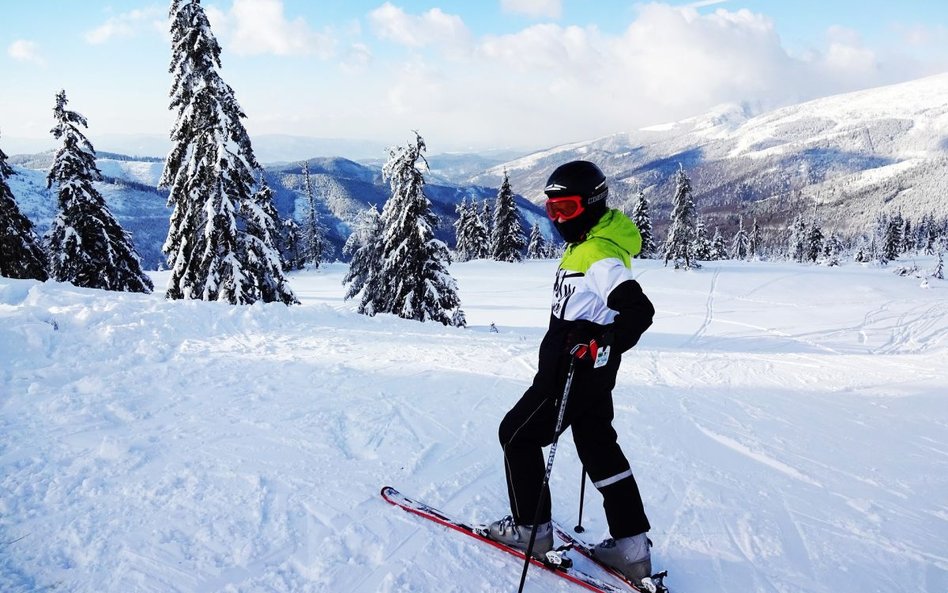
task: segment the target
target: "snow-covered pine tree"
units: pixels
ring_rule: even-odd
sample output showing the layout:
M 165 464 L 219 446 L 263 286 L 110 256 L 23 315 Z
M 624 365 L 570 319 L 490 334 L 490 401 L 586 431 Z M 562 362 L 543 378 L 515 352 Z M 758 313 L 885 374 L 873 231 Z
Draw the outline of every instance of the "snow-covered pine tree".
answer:
M 96 152 L 79 128 L 88 126 L 86 119 L 79 113 L 66 109 L 68 101 L 64 90 L 56 94 L 54 113 L 56 124 L 51 132 L 61 143 L 47 176 L 47 188 L 57 187 L 58 212 L 47 234 L 50 276 L 55 280 L 69 282 L 77 286 L 117 291 L 150 293 L 154 287 L 152 281 L 142 270 L 140 260 L 130 236 L 112 215 L 103 197 L 93 184 L 103 178 L 96 164 Z
M 282 230 L 281 228 L 283 252 L 284 270 L 298 270 L 303 269 L 304 265 L 302 255 L 303 251 L 302 246 L 302 230 L 294 218 L 291 216 L 282 221 Z
M 902 253 L 909 253 L 916 250 L 916 236 L 910 219 L 905 219 L 903 230 L 903 243 L 901 247 Z
M 762 234 L 757 219 L 755 218 L 749 239 L 749 243 L 748 247 L 749 251 L 749 257 L 752 259 L 756 259 L 761 256 L 762 246 Z
M 359 297 L 359 313 L 373 316 L 376 312 L 376 300 L 384 289 L 381 285 L 380 272 L 384 248 L 382 241 L 381 216 L 374 205 L 360 213 L 354 225 L 353 230 L 343 248 L 343 254 L 351 257 L 349 269 L 343 279 L 343 284 L 349 284 L 344 300 Z
M 303 161 L 302 165 L 303 187 L 306 200 L 306 216 L 304 221 L 303 262 L 318 269 L 322 258 L 325 242 L 317 211 L 315 193 L 313 188 L 308 166 L 308 162 Z
M 487 236 L 486 253 L 486 257 L 490 258 L 490 239 L 492 235 L 492 227 L 493 215 L 490 200 L 485 199 L 482 204 L 480 219 L 486 231 Z
M 725 260 L 728 256 L 726 242 L 719 228 L 715 226 L 715 231 L 711 241 L 711 260 Z
M 707 235 L 707 230 L 705 225 L 703 219 L 699 218 L 696 222 L 694 239 L 692 245 L 692 251 L 694 259 L 700 261 L 710 261 L 714 259 L 712 251 L 712 244 L 711 240 Z
M 643 191 L 639 190 L 638 198 L 632 213 L 631 218 L 638 228 L 642 239 L 642 246 L 639 255 L 640 258 L 650 258 L 654 256 L 657 250 L 653 236 L 653 229 L 650 214 L 649 202 Z
M 522 261 L 526 243 L 522 227 L 520 223 L 514 195 L 505 169 L 503 182 L 495 200 L 491 239 L 491 256 L 495 261 L 514 262 Z
M 944 280 L 944 273 L 943 269 L 944 265 L 943 260 L 943 251 L 939 250 L 937 254 L 937 258 L 935 266 L 930 276 L 940 280 Z
M 487 225 L 482 218 L 482 214 L 478 212 L 476 202 L 473 200 L 469 206 L 469 224 L 467 232 L 472 256 L 472 259 L 486 259 L 490 258 L 490 235 Z M 487 207 L 485 200 L 485 212 Z
M 843 250 L 843 244 L 839 237 L 838 233 L 834 231 L 830 236 L 825 243 L 823 255 L 824 255 L 824 264 L 829 267 L 840 266 L 840 255 Z
M 246 294 L 246 257 L 239 238 L 241 204 L 253 201 L 253 171 L 260 168 L 254 154 L 249 136 L 241 120 L 246 117 L 236 100 L 233 89 L 219 76 L 221 50 L 199 0 L 172 0 L 170 12 L 172 51 L 171 70 L 173 77 L 170 108 L 178 113 L 171 134 L 172 145 L 158 186 L 169 189 L 168 205 L 173 208 L 168 236 L 163 247 L 171 273 L 166 295 L 172 299 L 197 299 L 241 304 L 253 302 L 254 294 Z
M 918 249 L 928 255 L 934 255 L 935 246 L 938 235 L 936 223 L 933 214 L 929 213 L 923 216 L 922 221 L 916 228 L 917 237 L 916 244 Z
M 7 156 L 0 148 L 0 276 L 21 279 L 33 279 L 44 281 L 48 279 L 47 264 L 47 255 L 40 240 L 34 231 L 32 223 L 20 210 L 6 180 L 15 173 L 7 162 Z
M 805 261 L 816 262 L 818 261 L 823 250 L 824 244 L 824 235 L 820 223 L 813 218 L 806 233 L 806 237 L 804 253 L 804 257 Z
M 271 189 L 261 174 L 259 188 L 251 200 L 241 202 L 241 212 L 245 225 L 244 232 L 240 234 L 242 249 L 246 261 L 245 268 L 243 293 L 252 296 L 251 302 L 258 300 L 265 302 L 280 302 L 287 305 L 299 303 L 288 283 L 284 273 L 282 257 L 278 246 L 280 230 L 277 225 L 280 218 L 273 204 Z
M 534 223 L 531 230 L 527 248 L 527 259 L 543 259 L 548 258 L 549 248 L 545 239 L 540 229 L 539 223 Z
M 664 247 L 664 261 L 666 266 L 670 259 L 674 262 L 675 269 L 699 267 L 693 252 L 697 221 L 697 211 L 692 194 L 691 182 L 685 173 L 683 168 L 680 164 L 676 177 L 676 188 L 672 203 L 673 207 L 668 235 Z
M 797 215 L 789 229 L 788 258 L 801 264 L 806 256 L 807 224 L 801 215 Z
M 455 245 L 455 260 L 461 262 L 468 261 L 475 258 L 475 249 L 471 242 L 472 212 L 467 203 L 466 199 L 462 199 L 461 203 L 456 206 L 456 211 L 458 217 L 454 224 L 456 242 Z
M 732 241 L 731 252 L 732 259 L 743 260 L 747 259 L 750 251 L 750 239 L 743 225 L 743 216 L 739 220 L 739 228 Z
M 903 243 L 903 227 L 904 221 L 900 212 L 889 219 L 886 228 L 882 245 L 882 257 L 887 261 L 891 261 L 896 260 L 900 256 Z
M 372 296 L 376 313 L 393 313 L 401 317 L 421 321 L 433 320 L 448 325 L 460 318 L 456 311 L 460 303 L 455 280 L 446 269 L 450 259 L 448 247 L 434 236 L 433 229 L 437 221 L 424 190 L 425 178 L 416 165 L 419 159 L 427 165 L 423 155 L 426 148 L 423 138 L 416 132 L 416 142 L 390 149 L 390 157 L 383 169 L 383 177 L 389 181 L 392 193 L 381 214 L 383 252 L 380 273 L 381 292 Z

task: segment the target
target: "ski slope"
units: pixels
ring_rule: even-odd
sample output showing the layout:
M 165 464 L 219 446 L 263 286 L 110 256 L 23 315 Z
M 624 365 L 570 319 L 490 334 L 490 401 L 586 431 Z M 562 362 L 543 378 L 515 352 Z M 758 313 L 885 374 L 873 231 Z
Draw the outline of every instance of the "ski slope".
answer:
M 473 262 L 452 265 L 470 327 L 463 330 L 384 317 L 360 317 L 342 299 L 344 266 L 337 264 L 291 277 L 303 306 L 260 305 L 235 307 L 211 303 L 165 301 L 160 295 L 118 294 L 0 278 L 0 592 L 132 593 L 306 593 L 488 593 L 516 591 L 521 566 L 512 558 L 392 508 L 377 496 L 383 483 L 473 522 L 493 520 L 508 512 L 496 426 L 530 382 L 547 318 L 555 261 L 516 263 Z M 651 261 L 636 261 L 636 275 L 658 308 L 655 325 L 625 358 L 615 394 L 617 430 L 640 484 L 653 528 L 655 568 L 667 568 L 673 592 L 836 593 L 948 591 L 948 283 L 894 275 L 892 270 L 849 264 L 837 269 L 782 263 L 717 262 L 693 272 L 676 272 Z M 581 469 L 568 431 L 560 443 L 553 471 L 554 517 L 567 526 L 576 522 Z M 597 492 L 589 487 L 584 522 L 589 540 L 607 535 Z M 535 571 L 527 579 L 526 592 L 577 592 L 562 579 Z

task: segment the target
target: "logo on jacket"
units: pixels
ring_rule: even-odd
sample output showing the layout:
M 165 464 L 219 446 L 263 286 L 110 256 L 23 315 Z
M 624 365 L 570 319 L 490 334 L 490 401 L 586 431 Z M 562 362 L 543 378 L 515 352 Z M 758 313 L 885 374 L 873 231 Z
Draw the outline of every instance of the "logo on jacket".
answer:
M 567 304 L 570 298 L 575 294 L 577 287 L 570 279 L 583 277 L 583 273 L 571 272 L 563 269 L 559 269 L 554 283 L 552 313 L 554 317 L 563 319 Z

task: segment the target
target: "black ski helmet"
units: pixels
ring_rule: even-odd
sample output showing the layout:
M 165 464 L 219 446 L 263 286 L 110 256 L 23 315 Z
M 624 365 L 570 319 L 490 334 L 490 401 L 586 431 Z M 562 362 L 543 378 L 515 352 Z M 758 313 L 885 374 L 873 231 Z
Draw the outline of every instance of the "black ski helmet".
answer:
M 544 192 L 548 198 L 572 196 L 580 196 L 584 211 L 577 218 L 562 222 L 554 222 L 554 226 L 566 242 L 573 243 L 581 241 L 607 210 L 606 201 L 608 194 L 608 188 L 605 175 L 597 165 L 589 161 L 577 160 L 560 165 L 548 178 Z

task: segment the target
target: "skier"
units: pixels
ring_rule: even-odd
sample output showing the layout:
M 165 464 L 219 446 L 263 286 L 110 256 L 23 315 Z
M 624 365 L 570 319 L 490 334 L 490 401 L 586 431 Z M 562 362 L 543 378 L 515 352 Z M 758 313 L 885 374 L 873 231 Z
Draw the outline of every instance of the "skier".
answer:
M 651 575 L 650 544 L 646 534 L 650 527 L 630 465 L 619 446 L 612 422 L 614 415 L 612 394 L 622 353 L 633 347 L 652 322 L 655 309 L 630 271 L 631 258 L 641 250 L 641 236 L 635 224 L 620 211 L 606 208 L 608 190 L 604 173 L 589 161 L 572 161 L 557 168 L 548 179 L 545 191 L 547 212 L 559 234 L 568 244 L 556 276 L 550 326 L 540 345 L 538 371 L 530 387 L 506 415 L 499 428 L 512 514 L 488 525 L 491 538 L 526 552 L 534 525 L 537 533 L 532 554 L 541 557 L 553 547 L 550 491 L 544 484 L 545 466 L 541 447 L 553 443 L 559 404 L 572 356 L 577 358 L 563 426 L 571 426 L 577 451 L 588 475 L 602 495 L 611 537 L 594 547 L 596 558 L 616 569 L 636 584 Z

